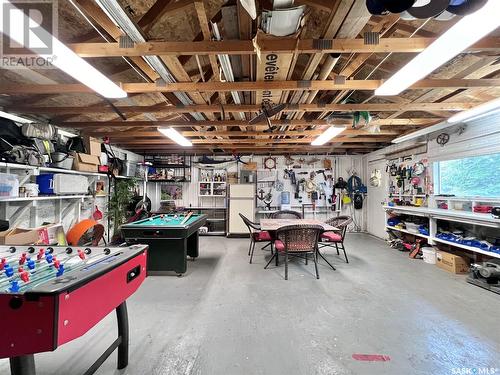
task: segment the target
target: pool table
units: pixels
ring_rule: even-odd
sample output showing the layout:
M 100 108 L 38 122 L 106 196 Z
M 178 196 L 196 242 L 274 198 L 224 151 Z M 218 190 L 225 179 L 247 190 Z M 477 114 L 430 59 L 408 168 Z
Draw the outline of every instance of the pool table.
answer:
M 179 276 L 186 272 L 187 268 L 187 255 L 193 259 L 199 256 L 199 242 L 198 229 L 205 224 L 208 215 L 193 214 L 185 223 L 181 224 L 185 217 L 185 214 L 166 214 L 154 216 L 150 218 L 127 224 L 121 226 L 121 230 L 124 238 L 128 245 L 137 244 L 145 244 L 149 245 L 147 265 L 147 275 L 165 275 L 172 271 L 176 272 Z

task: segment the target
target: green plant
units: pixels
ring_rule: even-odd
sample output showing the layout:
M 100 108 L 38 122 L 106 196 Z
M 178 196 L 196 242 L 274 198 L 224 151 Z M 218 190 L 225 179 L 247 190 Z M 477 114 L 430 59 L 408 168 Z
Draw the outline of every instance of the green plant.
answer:
M 134 195 L 134 191 L 133 190 L 137 182 L 135 179 L 124 179 L 122 180 L 115 180 L 114 190 L 108 202 L 107 209 L 107 217 L 111 220 L 113 227 L 113 233 L 116 235 L 119 231 L 120 226 L 126 222 L 127 218 L 127 207 L 130 203 Z

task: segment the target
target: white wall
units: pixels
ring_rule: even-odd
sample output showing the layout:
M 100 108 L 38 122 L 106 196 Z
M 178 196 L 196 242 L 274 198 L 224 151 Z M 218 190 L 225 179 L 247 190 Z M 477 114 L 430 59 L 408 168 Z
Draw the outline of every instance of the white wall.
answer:
M 500 153 L 500 113 L 495 115 L 485 117 L 465 124 L 466 126 L 465 131 L 461 134 L 456 133 L 451 134 L 450 141 L 444 146 L 437 144 L 435 137 L 427 141 L 427 152 L 425 156 L 429 159 L 431 169 L 433 162 L 487 154 Z M 382 205 L 368 206 L 366 221 L 369 223 L 367 227 L 369 233 L 381 237 L 381 233 L 385 235 L 385 216 L 383 216 L 384 220 L 381 220 L 383 213 Z M 385 160 L 384 154 L 398 151 L 416 143 L 410 141 L 397 145 L 393 145 L 366 155 L 364 159 L 365 168 L 369 173 L 372 165 L 378 161 Z M 387 175 L 384 168 L 383 177 L 387 182 Z
M 301 169 L 295 169 L 296 173 L 300 171 L 315 171 L 323 169 L 323 159 L 327 158 L 331 160 L 333 165 L 337 164 L 336 173 L 334 174 L 336 179 L 340 176 L 347 180 L 349 176 L 349 172 L 354 169 L 362 179 L 364 184 L 367 183 L 365 177 L 366 173 L 362 156 L 337 156 L 315 155 L 291 155 L 295 160 L 302 158 L 309 160 L 316 158 L 321 160 L 311 166 L 304 164 Z M 191 170 L 192 182 L 183 184 L 183 199 L 175 201 L 177 206 L 189 207 L 190 205 L 194 207 L 199 206 L 207 207 L 222 206 L 226 204 L 225 199 L 208 197 L 198 197 L 198 185 L 199 169 L 195 162 L 200 158 L 195 156 L 193 159 L 193 166 Z M 291 191 L 291 200 L 292 208 L 298 211 L 302 211 L 298 201 L 294 199 L 294 194 L 295 188 L 291 185 L 290 180 L 283 179 L 284 171 L 287 168 L 284 156 L 276 156 L 277 166 L 277 173 L 280 180 L 284 182 L 284 191 Z M 153 210 L 158 209 L 160 205 L 160 183 L 148 183 L 148 195 L 152 201 Z M 344 206 L 342 214 L 354 216 L 361 229 L 365 230 L 364 214 L 365 208 L 362 210 L 355 210 L 351 209 L 352 204 Z M 263 163 L 265 156 L 244 157 L 243 160 L 256 162 L 258 170 L 259 177 L 267 173 L 264 167 Z M 220 168 L 222 169 L 226 168 L 228 172 L 236 172 L 241 168 L 242 164 L 233 163 Z M 280 201 L 279 192 L 274 191 L 272 206 L 278 206 Z M 317 219 L 325 219 L 336 214 L 330 212 L 328 215 L 319 215 Z M 303 203 L 311 203 L 310 199 L 306 199 L 306 194 L 303 194 Z M 319 175 L 315 177 L 317 182 L 323 181 L 323 176 Z M 317 201 L 317 207 L 324 206 L 324 202 Z M 230 159 L 229 155 L 224 157 L 218 157 L 215 159 Z M 297 179 L 308 176 L 306 175 L 297 175 Z

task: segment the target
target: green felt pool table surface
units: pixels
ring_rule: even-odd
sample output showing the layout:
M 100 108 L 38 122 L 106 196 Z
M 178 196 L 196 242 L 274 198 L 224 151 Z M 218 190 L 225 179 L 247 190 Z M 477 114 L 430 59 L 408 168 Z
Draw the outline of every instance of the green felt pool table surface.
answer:
M 200 219 L 203 215 L 198 214 L 194 214 L 190 217 L 188 221 L 181 225 L 181 223 L 184 219 L 186 215 L 179 215 L 178 214 L 176 218 L 175 215 L 166 214 L 164 215 L 160 215 L 156 216 L 129 224 L 128 226 L 132 225 L 143 226 L 161 226 L 174 227 L 178 226 L 182 227 L 184 226 L 188 226 Z

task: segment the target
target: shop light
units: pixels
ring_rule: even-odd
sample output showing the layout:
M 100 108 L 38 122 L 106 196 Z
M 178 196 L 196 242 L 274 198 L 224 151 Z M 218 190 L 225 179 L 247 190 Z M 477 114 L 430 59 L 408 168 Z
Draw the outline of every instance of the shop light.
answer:
M 500 0 L 489 0 L 483 7 L 474 13 L 463 18 L 454 25 L 435 41 L 400 70 L 382 84 L 379 88 L 375 90 L 375 94 L 380 96 L 389 95 L 396 95 L 408 88 L 413 84 L 422 79 L 439 67 L 496 29 L 500 26 Z
M 410 133 L 394 139 L 393 138 L 392 143 L 397 144 L 412 140 L 423 137 L 425 137 L 432 133 L 439 131 L 441 131 L 450 127 L 450 123 L 442 122 Z
M 193 144 L 186 138 L 173 128 L 158 128 L 158 132 L 159 131 L 166 136 L 178 144 L 185 147 L 189 147 Z
M 37 28 L 37 37 L 42 40 L 52 39 L 52 54 L 39 54 L 39 56 L 66 73 L 106 98 L 124 98 L 128 94 L 112 81 L 76 54 L 55 37 L 45 30 L 41 28 Z M 36 21 L 31 19 L 23 21 L 24 13 L 13 5 L 10 0 L 0 0 L 0 8 L 10 12 L 9 16 L 16 20 L 20 20 L 20 25 L 16 28 L 9 28 L 9 30 L 4 30 L 3 23 L 0 31 L 20 45 L 24 47 L 24 33 L 20 32 L 22 25 L 30 24 L 37 25 Z M 5 18 L 3 14 L 0 14 L 2 20 Z
M 79 136 L 75 134 L 62 129 L 59 129 L 58 127 L 57 132 L 58 134 L 65 137 L 70 138 L 74 138 Z
M 0 111 L 0 117 L 5 118 L 18 123 L 31 123 L 35 121 L 31 120 L 15 115 L 2 111 Z
M 345 130 L 345 127 L 337 126 L 331 126 L 328 128 L 320 135 L 314 140 L 310 143 L 312 144 L 310 145 L 317 146 L 323 145 L 341 133 Z
M 500 98 L 498 98 L 487 102 L 465 111 L 460 112 L 454 115 L 447 120 L 448 123 L 454 123 L 461 122 L 478 118 L 488 115 L 492 113 L 500 111 Z

